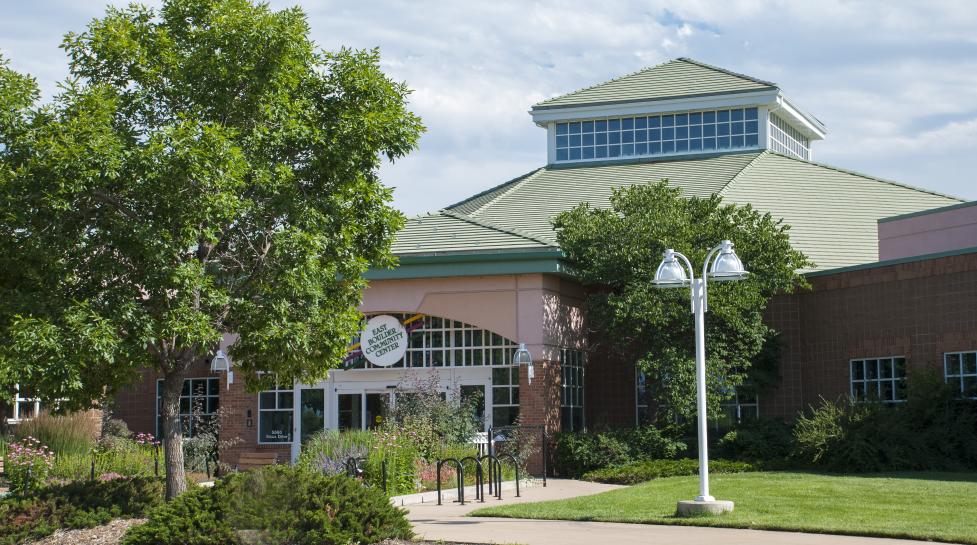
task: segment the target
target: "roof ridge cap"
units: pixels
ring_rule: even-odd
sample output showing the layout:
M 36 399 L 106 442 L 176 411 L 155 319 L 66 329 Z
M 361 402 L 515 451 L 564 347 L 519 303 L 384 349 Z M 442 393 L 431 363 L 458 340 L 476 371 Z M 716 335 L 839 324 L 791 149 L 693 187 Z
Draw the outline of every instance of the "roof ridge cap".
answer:
M 766 154 L 782 157 L 796 161 L 831 170 L 894 186 L 917 191 L 955 200 L 961 202 L 967 202 L 966 199 L 932 190 L 911 185 L 883 178 L 873 176 L 860 172 L 800 158 L 767 149 Z
M 483 220 L 477 219 L 469 215 L 450 210 L 444 209 L 439 212 L 445 215 L 461 221 L 465 221 L 478 226 L 499 231 L 505 233 L 517 236 L 548 246 L 555 246 L 552 242 L 543 239 L 517 229 L 502 227 L 492 223 Z
M 779 90 L 780 88 L 776 83 L 764 80 L 705 63 L 688 57 L 678 57 L 652 66 L 648 66 L 603 82 L 588 86 L 537 102 L 533 107 L 544 106 L 551 102 L 561 98 L 570 96 L 605 85 L 609 84 L 658 68 L 671 64 L 679 62 L 683 62 L 749 81 L 774 88 Z
M 722 196 L 733 184 L 739 180 L 741 176 L 755 164 L 759 159 L 761 157 L 768 153 L 769 150 L 763 149 L 758 153 L 756 153 L 752 159 L 731 178 L 723 186 L 716 194 Z
M 757 83 L 773 87 L 779 89 L 779 85 L 774 82 L 764 80 L 751 76 L 709 64 L 687 57 L 680 57 L 675 60 L 680 60 L 685 62 L 733 76 L 745 79 Z
M 637 75 L 641 73 L 673 63 L 681 60 L 681 58 L 676 58 L 651 66 L 647 66 L 638 70 L 599 83 L 584 87 L 537 102 L 533 107 L 540 106 L 560 98 L 573 95 L 608 84 L 630 77 Z
M 516 185 L 537 174 L 546 167 L 539 167 L 531 171 L 491 187 L 450 205 L 446 206 L 441 210 L 450 210 L 454 211 L 453 209 L 487 194 L 505 187 L 510 184 Z M 473 213 L 480 211 L 498 198 L 498 196 L 476 208 Z M 499 196 L 503 195 L 509 191 L 504 191 Z

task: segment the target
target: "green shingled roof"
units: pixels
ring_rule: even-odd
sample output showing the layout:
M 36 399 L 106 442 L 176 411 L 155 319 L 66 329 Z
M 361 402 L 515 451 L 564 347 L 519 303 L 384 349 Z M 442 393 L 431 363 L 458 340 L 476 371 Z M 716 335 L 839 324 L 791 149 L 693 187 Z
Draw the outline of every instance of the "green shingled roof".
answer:
M 543 249 L 553 245 L 548 242 L 520 232 L 511 228 L 495 226 L 483 221 L 449 210 L 445 210 L 436 214 L 429 214 L 409 219 L 404 229 L 399 232 L 393 245 L 393 252 L 398 255 L 451 253 L 464 252 L 489 252 L 499 250 Z
M 877 219 L 957 203 L 959 199 L 766 151 L 615 163 L 598 163 L 543 167 L 433 214 L 413 219 L 399 235 L 393 251 L 401 255 L 556 248 L 557 242 L 550 218 L 584 201 L 596 207 L 606 207 L 613 188 L 667 179 L 687 196 L 722 195 L 726 202 L 751 205 L 791 224 L 792 244 L 815 262 L 814 271 L 877 261 Z
M 678 58 L 607 82 L 542 101 L 533 106 L 533 110 L 541 110 L 597 104 L 618 103 L 659 100 L 674 98 L 714 95 L 778 89 L 776 84 L 708 65 L 688 58 Z

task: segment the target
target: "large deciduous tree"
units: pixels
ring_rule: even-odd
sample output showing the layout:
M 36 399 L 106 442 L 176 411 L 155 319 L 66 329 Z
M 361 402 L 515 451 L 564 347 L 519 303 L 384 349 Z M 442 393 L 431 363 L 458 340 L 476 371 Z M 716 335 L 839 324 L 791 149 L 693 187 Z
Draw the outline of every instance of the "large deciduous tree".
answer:
M 357 309 L 368 267 L 391 265 L 390 243 L 403 222 L 377 172 L 382 160 L 400 158 L 415 147 L 423 126 L 405 105 L 409 90 L 380 72 L 378 51 L 321 51 L 310 39 L 306 16 L 298 9 L 273 10 L 247 0 L 166 0 L 158 10 L 137 5 L 114 9 L 63 41 L 72 74 L 51 103 L 40 104 L 36 83 L 0 60 L 0 385 L 28 384 L 45 399 L 78 409 L 130 382 L 141 367 L 154 367 L 162 374 L 162 417 L 168 496 L 185 490 L 179 406 L 180 391 L 190 367 L 211 357 L 224 333 L 240 334 L 229 355 L 253 388 L 265 381 L 317 381 L 340 361 L 360 319 Z
M 672 248 L 689 256 L 699 276 L 708 249 L 724 239 L 731 240 L 750 274 L 746 281 L 710 284 L 706 318 L 707 388 L 710 413 L 717 417 L 720 406 L 747 377 L 752 362 L 770 349 L 775 334 L 762 320 L 769 299 L 777 293 L 788 292 L 805 283 L 796 271 L 808 265 L 806 258 L 789 244 L 789 226 L 748 206 L 724 205 L 719 195 L 706 198 L 683 198 L 679 189 L 662 182 L 614 190 L 609 208 L 594 208 L 585 203 L 556 217 L 559 243 L 571 262 L 574 275 L 590 289 L 586 304 L 590 328 L 596 333 L 594 349 L 614 357 L 632 360 L 646 375 L 654 410 L 663 406 L 666 418 L 694 417 L 696 410 L 693 319 L 687 289 L 657 289 L 651 284 L 665 249 Z

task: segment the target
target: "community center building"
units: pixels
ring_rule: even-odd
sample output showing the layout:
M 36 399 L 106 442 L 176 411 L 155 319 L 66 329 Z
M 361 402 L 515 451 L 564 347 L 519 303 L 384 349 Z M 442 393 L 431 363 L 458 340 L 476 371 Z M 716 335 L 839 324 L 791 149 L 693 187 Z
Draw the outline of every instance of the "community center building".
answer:
M 322 429 L 365 429 L 375 425 L 385 404 L 395 404 L 397 386 L 434 376 L 448 396 L 481 394 L 485 427 L 514 424 L 545 426 L 549 433 L 598 426 L 632 426 L 641 421 L 649 403 L 642 378 L 631 361 L 616 361 L 588 350 L 583 287 L 570 276 L 550 219 L 582 202 L 605 207 L 614 188 L 665 180 L 688 196 L 720 195 L 726 203 L 749 204 L 789 224 L 792 244 L 814 263 L 805 273 L 814 289 L 774 298 L 767 317 L 784 341 L 779 384 L 769 391 L 739 395 L 728 408 L 739 418 L 792 415 L 822 397 L 875 394 L 895 403 L 904 398 L 908 370 L 928 365 L 961 385 L 962 392 L 977 397 L 977 207 L 950 196 L 813 162 L 815 143 L 828 135 L 823 123 L 791 101 L 777 85 L 682 57 L 617 79 L 540 102 L 529 111 L 548 147 L 539 168 L 441 209 L 409 220 L 393 246 L 401 262 L 394 270 L 371 270 L 361 309 L 370 320 L 344 364 L 321 383 L 280 385 L 276 390 L 248 394 L 242 381 L 228 382 L 235 365 L 222 354 L 186 381 L 182 406 L 188 421 L 194 406 L 211 415 L 223 406 L 222 432 L 241 439 L 221 456 L 231 465 L 244 452 L 273 451 L 284 460 L 298 455 L 303 439 Z M 134 431 L 158 433 L 158 380 L 148 371 L 142 380 L 116 397 L 116 412 Z M 520 344 L 528 350 L 533 366 L 513 364 Z

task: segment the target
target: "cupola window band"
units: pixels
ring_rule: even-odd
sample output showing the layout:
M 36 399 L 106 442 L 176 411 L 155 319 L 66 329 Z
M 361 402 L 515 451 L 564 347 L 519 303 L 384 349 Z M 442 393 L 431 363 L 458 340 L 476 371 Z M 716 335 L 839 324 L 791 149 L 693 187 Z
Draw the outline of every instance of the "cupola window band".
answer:
M 757 147 L 759 143 L 759 131 L 758 107 L 701 111 L 659 115 L 621 117 L 556 123 L 556 161 L 597 160 L 637 156 L 652 156 L 682 153 L 692 153 Z

